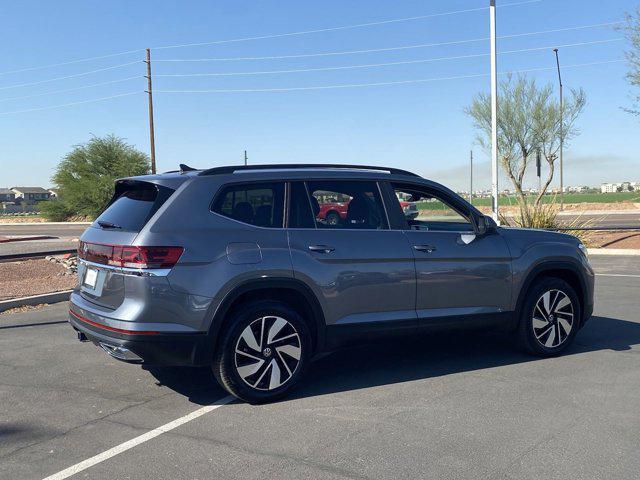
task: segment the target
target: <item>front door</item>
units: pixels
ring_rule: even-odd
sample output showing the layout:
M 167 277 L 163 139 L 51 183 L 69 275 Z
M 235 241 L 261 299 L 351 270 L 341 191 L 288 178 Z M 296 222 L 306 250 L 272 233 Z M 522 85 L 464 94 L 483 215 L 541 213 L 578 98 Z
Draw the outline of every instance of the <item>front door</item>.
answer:
M 288 233 L 294 274 L 313 288 L 323 307 L 329 334 L 356 333 L 371 331 L 399 330 L 403 327 L 414 329 L 417 323 L 415 309 L 415 273 L 413 256 L 402 231 L 389 229 L 388 221 L 377 182 L 353 180 L 292 182 L 290 192 Z
M 482 321 L 501 318 L 501 313 L 509 309 L 511 297 L 511 257 L 506 243 L 498 231 L 481 236 L 475 235 L 471 217 L 472 213 L 465 204 L 448 192 L 429 187 L 406 184 L 393 184 L 394 193 L 404 214 L 407 227 L 405 234 L 415 259 L 417 287 L 416 310 L 421 325 L 446 324 L 456 320 L 471 321 L 475 319 Z

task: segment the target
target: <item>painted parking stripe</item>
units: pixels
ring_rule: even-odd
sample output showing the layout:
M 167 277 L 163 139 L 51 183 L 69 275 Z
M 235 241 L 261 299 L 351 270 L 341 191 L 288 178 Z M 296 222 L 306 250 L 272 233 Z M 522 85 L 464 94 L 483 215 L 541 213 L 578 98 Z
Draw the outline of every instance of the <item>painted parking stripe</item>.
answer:
M 596 276 L 609 277 L 625 277 L 640 278 L 640 275 L 630 274 L 606 274 L 596 273 Z
M 233 401 L 236 397 L 228 396 L 215 402 L 214 404 L 208 405 L 148 432 L 123 443 L 92 457 L 45 478 L 44 480 L 63 480 L 126 451 L 172 430 Z

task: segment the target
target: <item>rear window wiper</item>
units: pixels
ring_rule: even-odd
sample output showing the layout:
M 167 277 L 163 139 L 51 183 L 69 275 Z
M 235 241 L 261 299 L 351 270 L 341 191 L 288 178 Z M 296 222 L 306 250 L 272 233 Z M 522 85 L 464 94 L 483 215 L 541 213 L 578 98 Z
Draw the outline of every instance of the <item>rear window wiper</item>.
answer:
M 100 227 L 107 229 L 121 229 L 123 228 L 119 225 L 115 224 L 111 222 L 105 221 L 99 221 L 97 222 Z

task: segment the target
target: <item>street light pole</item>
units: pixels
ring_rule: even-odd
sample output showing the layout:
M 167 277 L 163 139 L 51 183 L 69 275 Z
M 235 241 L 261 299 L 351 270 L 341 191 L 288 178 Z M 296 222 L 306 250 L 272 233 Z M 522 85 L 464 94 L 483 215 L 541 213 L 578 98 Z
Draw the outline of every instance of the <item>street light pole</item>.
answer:
M 498 155 L 497 122 L 498 107 L 497 98 L 497 60 L 496 37 L 496 0 L 490 0 L 490 24 L 491 78 L 491 124 L 492 130 L 491 134 L 492 162 L 492 216 L 495 222 L 499 224 L 498 197 Z
M 470 183 L 469 198 L 469 202 L 472 203 L 473 195 L 473 150 L 471 150 L 470 153 Z
M 563 112 L 564 108 L 563 99 L 563 87 L 560 66 L 558 50 L 560 49 L 556 48 L 554 50 L 556 58 L 557 67 L 559 83 L 560 105 L 560 124 L 559 128 L 560 140 L 560 210 L 562 211 L 564 207 L 564 201 L 563 194 L 564 196 L 563 167 L 563 153 L 564 135 Z

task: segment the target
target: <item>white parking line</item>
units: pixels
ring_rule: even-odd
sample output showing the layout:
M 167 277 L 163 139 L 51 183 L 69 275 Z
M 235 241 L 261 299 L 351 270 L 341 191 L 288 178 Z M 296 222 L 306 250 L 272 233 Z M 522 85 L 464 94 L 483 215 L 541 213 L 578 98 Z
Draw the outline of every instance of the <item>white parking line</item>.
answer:
M 76 474 L 104 461 L 150 440 L 172 430 L 233 401 L 236 397 L 228 396 L 210 405 L 208 405 L 148 432 L 123 443 L 92 457 L 45 478 L 44 480 L 62 480 Z
M 628 274 L 606 274 L 596 273 L 596 276 L 611 277 L 627 277 L 640 278 L 640 275 Z

